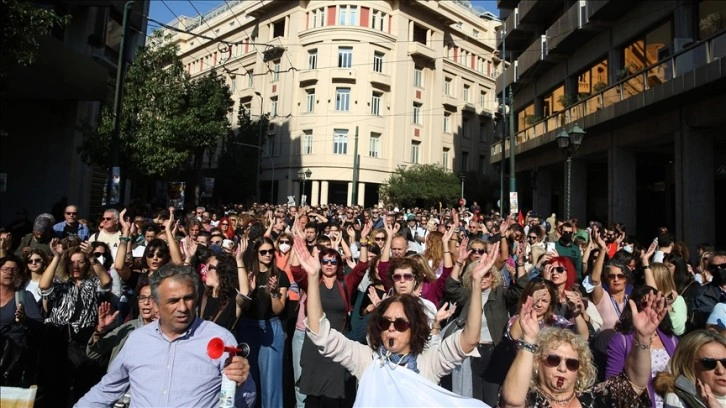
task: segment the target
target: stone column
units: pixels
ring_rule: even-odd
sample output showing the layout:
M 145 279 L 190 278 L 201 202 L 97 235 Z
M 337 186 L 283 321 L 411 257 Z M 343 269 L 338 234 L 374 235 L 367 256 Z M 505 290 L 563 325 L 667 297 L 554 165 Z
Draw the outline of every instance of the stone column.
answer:
M 320 196 L 320 181 L 314 181 L 310 180 L 312 181 L 307 181 L 312 184 L 311 185 L 311 196 L 308 200 L 310 205 L 312 206 L 316 206 L 320 204 L 319 198 Z
M 636 200 L 637 196 L 636 179 L 636 159 L 634 151 L 618 146 L 614 146 L 608 149 L 608 190 L 609 194 L 608 217 L 608 222 L 621 222 L 625 224 L 629 234 L 637 234 L 636 214 L 637 204 Z
M 321 205 L 326 204 L 328 204 L 329 194 L 329 181 L 325 180 L 324 180 L 319 183 L 321 183 L 320 194 L 320 203 Z
M 358 186 L 358 195 L 357 200 L 358 200 L 357 204 L 361 206 L 364 206 L 365 200 L 365 188 L 366 184 L 359 181 Z

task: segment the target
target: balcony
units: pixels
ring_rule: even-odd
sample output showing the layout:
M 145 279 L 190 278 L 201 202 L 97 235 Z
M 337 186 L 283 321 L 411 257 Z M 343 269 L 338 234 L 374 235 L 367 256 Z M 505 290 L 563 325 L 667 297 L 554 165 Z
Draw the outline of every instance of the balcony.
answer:
M 615 0 L 587 0 L 588 20 L 599 20 L 610 21 L 619 19 L 627 9 L 634 7 L 630 2 Z
M 517 60 L 518 64 L 518 73 L 519 78 L 526 78 L 535 66 L 545 64 L 549 65 L 554 64 L 553 58 L 548 57 L 548 50 L 547 48 L 548 40 L 546 35 L 542 35 L 539 39 L 532 43 L 520 56 Z M 548 67 L 540 67 L 538 71 L 542 72 Z
M 548 51 L 554 53 L 568 55 L 595 36 L 599 32 L 589 24 L 588 15 L 588 2 L 584 1 L 577 1 L 556 21 L 547 29 L 546 34 L 549 40 L 548 45 Z
M 379 88 L 390 89 L 391 85 L 391 77 L 382 73 L 376 72 L 370 72 L 369 77 L 370 75 L 370 81 L 373 86 Z
M 633 73 L 596 93 L 582 97 L 578 102 L 517 132 L 516 137 L 518 153 L 530 150 L 554 141 L 556 133 L 563 127 L 577 122 L 585 129 L 618 119 L 636 111 L 662 103 L 678 103 L 680 96 L 698 88 L 713 87 L 713 92 L 722 92 L 726 85 L 726 64 L 722 64 L 726 56 L 726 32 L 706 40 L 692 45 L 675 54 L 671 57 Z M 501 160 L 501 143 L 495 143 L 490 146 L 492 164 Z
M 319 71 L 315 69 L 311 70 L 300 71 L 299 74 L 299 81 L 301 84 L 306 83 L 310 83 L 317 82 L 319 78 Z
M 519 24 L 542 24 L 553 13 L 563 9 L 564 0 L 523 0 L 518 3 L 519 13 Z
M 355 83 L 357 74 L 355 70 L 344 68 L 335 68 L 331 70 L 330 77 L 332 81 L 345 82 L 350 82 Z
M 536 28 L 536 26 L 531 24 L 526 24 L 520 23 L 519 14 L 519 8 L 515 8 L 506 19 L 504 26 L 507 29 L 506 36 L 507 45 L 509 49 L 521 49 L 525 48 L 531 39 Z M 501 51 L 502 43 L 501 35 L 498 31 L 497 40 L 497 46 Z
M 437 52 L 423 44 L 415 41 L 409 43 L 408 48 L 408 55 L 414 57 L 425 59 L 431 61 L 435 61 L 439 56 Z
M 449 111 L 457 111 L 459 103 L 457 99 L 449 95 L 442 95 L 442 105 L 444 105 L 445 109 Z

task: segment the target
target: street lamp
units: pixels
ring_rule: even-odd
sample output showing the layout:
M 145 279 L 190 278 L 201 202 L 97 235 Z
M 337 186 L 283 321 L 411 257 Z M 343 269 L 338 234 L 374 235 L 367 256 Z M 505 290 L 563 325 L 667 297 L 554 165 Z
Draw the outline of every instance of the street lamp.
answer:
M 463 200 L 464 196 L 464 181 L 465 183 L 466 175 L 464 173 L 458 174 L 461 181 L 461 196 L 460 196 Z
M 558 146 L 566 158 L 565 180 L 566 186 L 566 192 L 565 219 L 569 220 L 571 216 L 571 174 L 572 158 L 577 150 L 580 146 L 586 132 L 578 125 L 576 123 L 568 133 L 564 128 L 557 134 L 556 138 Z
M 303 205 L 303 196 L 305 193 L 305 186 L 306 180 L 311 178 L 312 172 L 309 168 L 305 170 L 301 169 L 297 172 L 298 177 L 301 183 L 300 205 Z
M 261 173 L 261 153 L 258 153 L 257 157 L 256 176 L 256 191 L 257 203 L 261 202 Z M 262 124 L 263 110 L 264 98 L 260 92 L 255 91 L 255 95 L 257 95 L 260 99 L 260 113 L 258 121 L 258 146 L 261 151 L 262 147 Z

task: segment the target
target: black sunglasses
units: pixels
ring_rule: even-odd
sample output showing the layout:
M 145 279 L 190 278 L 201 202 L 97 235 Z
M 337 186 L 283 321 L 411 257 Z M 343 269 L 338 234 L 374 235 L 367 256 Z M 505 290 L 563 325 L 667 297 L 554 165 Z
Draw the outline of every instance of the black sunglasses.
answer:
M 93 252 L 93 256 L 97 258 L 104 255 L 106 254 L 103 252 Z
M 556 355 L 546 355 L 543 360 L 546 366 L 553 368 L 553 367 L 557 367 L 562 363 L 563 357 Z M 578 370 L 580 366 L 580 361 L 576 359 L 564 358 L 566 367 L 569 371 L 573 371 L 573 372 Z
M 722 367 L 726 368 L 726 358 L 721 359 L 709 358 L 703 358 L 698 360 L 696 360 L 700 363 L 704 370 L 708 371 L 713 370 L 717 367 L 717 361 L 721 363 Z
M 270 249 L 266 250 L 259 250 L 258 252 L 259 254 L 264 256 L 268 255 L 272 255 L 274 252 L 274 250 L 273 249 Z
M 552 272 L 562 273 L 565 272 L 565 268 L 561 266 L 558 266 L 553 268 Z
M 528 236 L 527 239 L 531 240 L 535 240 L 539 237 L 535 236 Z
M 337 265 L 337 260 L 335 259 L 323 259 L 321 262 L 322 265 Z
M 159 251 L 149 251 L 146 255 L 147 258 L 152 258 L 155 256 L 160 259 L 165 257 L 165 255 Z
M 410 322 L 402 318 L 396 318 L 394 321 L 386 317 L 381 317 L 377 323 L 377 328 L 382 331 L 388 330 L 391 324 L 393 324 L 395 330 L 399 332 L 404 332 L 410 328 Z
M 721 270 L 722 269 L 726 269 L 726 263 L 719 264 L 715 264 L 711 263 L 710 265 L 709 263 L 709 269 L 713 271 Z
M 279 240 L 278 243 L 281 244 L 289 244 L 292 243 L 288 240 Z
M 481 255 L 486 253 L 486 249 L 477 249 L 473 248 L 471 249 L 472 253 L 475 253 Z

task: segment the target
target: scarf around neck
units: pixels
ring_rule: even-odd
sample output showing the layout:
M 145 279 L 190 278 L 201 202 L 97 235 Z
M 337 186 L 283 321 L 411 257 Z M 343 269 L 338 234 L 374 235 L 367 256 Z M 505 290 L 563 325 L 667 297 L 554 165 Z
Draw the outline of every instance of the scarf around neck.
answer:
M 392 353 L 391 351 L 386 349 L 382 344 L 378 349 L 377 354 L 381 361 L 381 366 L 387 362 L 395 366 L 403 366 L 407 368 L 416 373 L 420 373 L 417 367 L 417 362 L 416 357 L 408 353 L 404 355 L 396 353 Z M 391 367 L 394 369 L 396 367 Z

